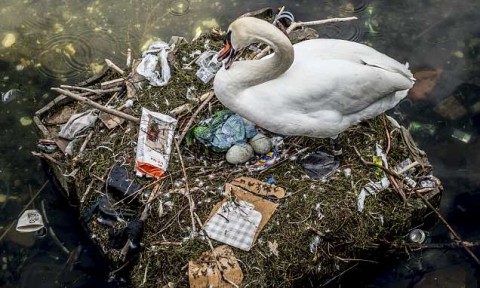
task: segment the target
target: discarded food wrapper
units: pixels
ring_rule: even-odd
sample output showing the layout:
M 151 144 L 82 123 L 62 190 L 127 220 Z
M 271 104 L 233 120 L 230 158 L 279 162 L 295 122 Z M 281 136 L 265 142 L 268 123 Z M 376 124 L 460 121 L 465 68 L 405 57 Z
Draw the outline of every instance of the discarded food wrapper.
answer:
M 141 63 L 136 67 L 136 72 L 146 78 L 152 86 L 165 86 L 171 78 L 171 73 L 170 68 L 168 64 L 167 57 L 167 50 L 169 50 L 169 45 L 162 41 L 157 41 L 152 44 L 149 47 L 142 55 L 142 59 Z M 156 67 L 159 60 L 160 60 L 161 69 L 161 73 L 156 71 Z
M 241 116 L 238 115 L 229 110 L 222 110 L 217 112 L 210 118 L 201 121 L 197 126 L 193 128 L 193 134 L 196 139 L 215 152 L 223 152 L 227 150 L 236 143 L 245 143 L 247 139 L 253 137 L 257 132 L 255 128 L 251 122 L 244 121 Z
M 31 210 L 26 210 L 20 217 L 17 223 L 16 230 L 19 232 L 24 233 L 35 232 L 44 228 L 44 225 L 42 217 L 39 211 L 34 209 L 29 209 Z
M 235 256 L 232 249 L 226 245 L 218 246 L 212 251 L 205 252 L 196 260 L 190 260 L 188 264 L 189 270 L 188 272 L 190 288 L 216 287 L 226 288 L 235 287 L 230 283 L 235 283 L 239 288 L 243 280 L 244 276 L 236 257 Z M 217 265 L 217 261 L 221 265 L 222 272 Z M 229 282 L 225 281 L 226 278 Z
M 89 110 L 84 112 L 72 115 L 69 119 L 67 123 L 63 125 L 59 133 L 59 136 L 66 139 L 71 140 L 73 139 L 79 134 L 90 127 L 93 126 L 98 117 L 98 110 L 92 109 L 94 110 Z
M 277 160 L 279 156 L 279 154 L 276 148 L 273 148 L 271 151 L 263 155 L 260 155 L 258 161 L 249 167 L 249 171 L 258 171 L 263 170 L 269 167 L 274 164 Z
M 200 66 L 200 67 L 196 73 L 196 75 L 202 82 L 206 84 L 207 83 L 214 77 L 217 71 L 221 68 L 222 64 L 222 63 L 218 61 L 216 56 L 217 52 L 209 50 L 204 52 L 199 56 L 199 57 L 195 63 Z
M 253 243 L 256 231 L 262 218 L 262 214 L 254 209 L 254 205 L 245 201 L 240 200 L 236 201 L 226 201 L 215 214 L 205 225 L 205 230 L 208 236 L 209 237 L 218 241 L 246 251 L 250 250 Z
M 381 180 L 376 182 L 369 180 L 370 182 L 364 185 L 361 189 L 357 199 L 357 208 L 360 213 L 364 210 L 364 204 L 366 196 L 372 195 L 376 195 L 377 193 L 381 192 L 387 188 L 391 184 L 384 172 L 381 172 L 382 176 Z M 381 146 L 378 144 L 376 144 L 376 156 L 380 157 L 382 164 L 388 167 L 386 156 L 382 150 Z
M 137 144 L 135 170 L 139 176 L 143 176 L 144 174 L 159 178 L 164 174 L 167 168 L 172 147 L 172 143 L 177 122 L 175 118 L 143 108 L 141 117 L 139 134 Z

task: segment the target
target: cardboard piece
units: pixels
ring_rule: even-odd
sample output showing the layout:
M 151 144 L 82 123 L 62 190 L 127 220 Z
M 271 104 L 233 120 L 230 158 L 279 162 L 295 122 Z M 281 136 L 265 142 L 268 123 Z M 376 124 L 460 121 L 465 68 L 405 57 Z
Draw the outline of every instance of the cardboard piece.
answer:
M 99 118 L 106 127 L 111 130 L 112 129 L 122 124 L 125 120 L 125 119 L 118 117 L 108 113 L 102 112 L 101 112 L 99 116 Z
M 284 188 L 271 184 L 266 183 L 253 178 L 247 177 L 239 177 L 234 179 L 230 182 L 232 185 L 240 187 L 248 191 L 259 195 L 266 196 L 273 196 L 280 199 L 285 197 L 285 192 Z
M 217 266 L 217 262 L 215 261 L 215 257 L 211 251 L 204 252 L 197 260 L 190 260 L 188 264 L 189 268 L 188 272 L 190 287 L 195 288 L 213 287 L 226 288 L 235 287 L 223 279 L 225 278 L 239 286 L 243 280 L 244 276 L 239 264 L 231 248 L 225 244 L 214 249 L 218 261 L 222 267 L 223 271 L 223 276 L 222 278 L 222 273 Z

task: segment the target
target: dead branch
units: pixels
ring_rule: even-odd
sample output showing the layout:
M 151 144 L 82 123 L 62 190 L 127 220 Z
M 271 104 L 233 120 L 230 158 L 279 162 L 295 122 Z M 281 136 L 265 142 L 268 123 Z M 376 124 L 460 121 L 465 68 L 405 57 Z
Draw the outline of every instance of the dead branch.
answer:
M 295 28 L 310 26 L 319 25 L 331 23 L 342 22 L 350 21 L 358 19 L 357 17 L 348 17 L 344 18 L 335 18 L 320 20 L 311 21 L 303 22 L 294 22 L 287 28 L 286 33 L 288 34 L 292 32 Z M 265 48 L 252 59 L 260 59 L 267 55 L 268 51 L 271 49 L 268 45 L 266 48 Z
M 118 72 L 119 74 L 124 75 L 125 73 L 125 71 L 124 70 L 120 68 L 110 60 L 109 59 L 105 59 L 105 61 L 107 65 L 108 66 Z
M 136 123 L 140 123 L 140 119 L 131 115 L 106 107 L 91 100 L 87 98 L 78 95 L 72 92 L 58 88 L 51 88 L 51 90 L 67 96 L 84 103 L 89 105 L 99 110 L 116 116 Z

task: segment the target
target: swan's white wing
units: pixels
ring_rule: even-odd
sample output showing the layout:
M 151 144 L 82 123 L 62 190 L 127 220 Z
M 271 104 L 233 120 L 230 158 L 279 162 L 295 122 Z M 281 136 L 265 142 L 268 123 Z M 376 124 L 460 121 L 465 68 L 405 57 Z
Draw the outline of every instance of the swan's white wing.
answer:
M 408 65 L 402 64 L 388 56 L 368 46 L 358 43 L 349 41 L 333 39 L 311 39 L 313 40 L 304 41 L 294 45 L 296 60 L 302 60 L 307 54 L 311 58 L 336 59 L 341 59 L 357 63 L 365 63 L 369 65 L 378 67 L 388 71 L 401 74 L 410 79 L 414 80 L 412 73 L 408 69 Z

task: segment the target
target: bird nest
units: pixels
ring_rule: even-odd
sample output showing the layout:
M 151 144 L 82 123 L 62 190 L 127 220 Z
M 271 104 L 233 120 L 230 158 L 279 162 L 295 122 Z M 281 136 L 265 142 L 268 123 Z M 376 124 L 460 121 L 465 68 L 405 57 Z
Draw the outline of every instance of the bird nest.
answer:
M 65 155 L 64 149 L 50 153 L 38 152 L 38 156 L 46 158 L 55 169 L 61 183 L 79 204 L 79 211 L 92 238 L 110 260 L 112 275 L 127 275 L 133 287 L 187 287 L 189 282 L 188 261 L 198 259 L 203 253 L 222 243 L 192 233 L 194 224 L 198 232 L 200 222 L 205 222 L 215 205 L 225 198 L 225 185 L 240 176 L 247 176 L 262 181 L 273 178 L 276 186 L 284 188 L 287 194 L 282 199 L 269 199 L 278 206 L 249 251 L 232 249 L 244 275 L 241 287 L 291 286 L 311 275 L 320 283 L 359 263 L 380 261 L 385 254 L 401 247 L 409 230 L 424 223 L 424 217 L 429 212 L 424 199 L 438 206 L 441 188 L 440 183 L 430 188 L 413 187 L 408 181 L 418 183 L 432 175 L 425 153 L 418 149 L 406 129 L 393 125 L 384 114 L 350 128 L 342 134 L 343 160 L 337 171 L 325 180 L 316 180 L 307 176 L 301 164 L 303 157 L 317 150 L 331 151 L 330 140 L 301 137 L 285 137 L 277 161 L 266 169 L 253 171 L 246 165 L 231 165 L 225 162 L 225 154 L 212 152 L 197 142 L 184 141 L 172 149 L 169 166 L 161 180 L 136 178 L 142 189 L 133 196 L 111 204 L 118 211 L 133 210 L 135 219 L 140 218 L 145 206 L 145 201 L 153 191 L 161 191 L 161 196 L 154 200 L 147 214 L 140 250 L 135 254 L 124 257 L 119 249 L 113 249 L 109 242 L 110 226 L 100 223 L 91 209 L 106 192 L 106 181 L 115 165 L 121 165 L 133 172 L 139 127 L 137 123 L 126 121 L 110 130 L 98 121 L 73 144 L 72 155 Z M 167 85 L 162 87 L 146 87 L 134 94 L 135 103 L 127 112 L 139 117 L 142 107 L 167 114 L 179 106 L 187 108 L 174 114 L 178 122 L 176 136 L 224 107 L 215 98 L 200 101 L 201 96 L 211 91 L 211 83 L 205 84 L 196 77 L 195 51 L 205 51 L 205 46 L 217 51 L 223 46 L 218 32 L 202 36 L 191 43 L 180 43 L 168 56 L 172 77 Z M 43 143 L 50 141 L 64 148 L 66 143 L 58 137 L 60 124 L 65 123 L 69 115 L 90 109 L 88 105 L 61 96 L 37 113 L 35 120 L 43 135 Z M 366 198 L 363 212 L 358 212 L 358 195 L 363 186 L 386 176 L 392 184 L 383 191 Z M 107 103 L 119 105 L 125 101 L 127 89 L 124 81 L 117 93 L 96 93 L 84 95 L 103 105 Z M 79 85 L 91 89 L 100 89 L 100 84 L 118 78 L 118 72 L 111 68 Z M 415 163 L 408 172 L 409 177 L 393 169 L 407 159 Z M 376 144 L 385 152 L 389 169 L 376 162 Z M 187 89 L 194 92 L 193 100 L 186 100 Z M 118 221 L 110 224 L 118 228 L 123 228 L 125 224 Z M 192 208 L 199 219 L 192 219 Z

